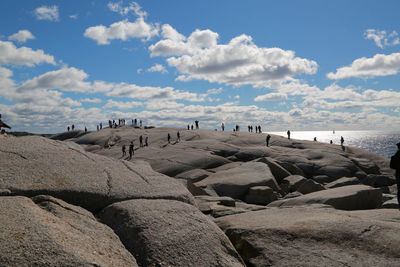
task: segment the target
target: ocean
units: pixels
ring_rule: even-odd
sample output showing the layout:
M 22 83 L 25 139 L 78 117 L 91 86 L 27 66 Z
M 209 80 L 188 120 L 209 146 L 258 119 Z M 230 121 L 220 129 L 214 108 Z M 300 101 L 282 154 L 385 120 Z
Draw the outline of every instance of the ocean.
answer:
M 398 150 L 396 145 L 400 140 L 400 131 L 328 131 L 291 131 L 291 138 L 295 139 L 304 140 L 308 140 L 312 141 L 316 137 L 318 142 L 322 142 L 329 143 L 331 139 L 334 144 L 340 144 L 340 140 L 341 136 L 345 139 L 344 145 L 358 147 L 377 154 L 381 155 L 385 157 L 390 157 Z M 270 133 L 282 136 L 287 137 L 287 133 L 286 132 L 272 132 Z

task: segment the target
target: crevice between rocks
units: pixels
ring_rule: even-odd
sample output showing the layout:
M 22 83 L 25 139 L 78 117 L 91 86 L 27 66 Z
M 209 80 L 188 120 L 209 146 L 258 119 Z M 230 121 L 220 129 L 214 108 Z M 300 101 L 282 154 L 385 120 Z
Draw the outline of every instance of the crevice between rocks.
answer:
M 16 155 L 26 160 L 29 159 L 27 158 L 21 154 L 17 152 L 9 151 L 0 150 L 0 152 L 11 154 Z

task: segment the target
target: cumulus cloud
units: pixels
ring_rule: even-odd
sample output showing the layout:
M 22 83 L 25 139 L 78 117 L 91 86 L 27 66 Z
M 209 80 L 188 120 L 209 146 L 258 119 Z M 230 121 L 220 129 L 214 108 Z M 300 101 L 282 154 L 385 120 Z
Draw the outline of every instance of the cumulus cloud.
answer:
M 97 104 L 102 102 L 102 100 L 98 98 L 83 98 L 79 100 L 80 102 L 85 103 L 90 103 Z
M 7 38 L 11 41 L 15 41 L 19 43 L 24 43 L 28 41 L 28 40 L 35 39 L 35 37 L 30 31 L 26 30 L 19 30 L 18 32 L 11 35 Z
M 144 105 L 140 102 L 132 102 L 134 101 L 126 102 L 116 101 L 112 100 L 108 100 L 106 104 L 103 107 L 103 108 L 110 109 L 114 108 L 119 109 L 131 109 L 143 106 Z
M 144 40 L 148 40 L 157 35 L 159 30 L 157 25 L 147 23 L 143 18 L 139 18 L 133 22 L 128 21 L 127 19 L 114 23 L 109 26 L 100 25 L 87 28 L 84 33 L 85 37 L 92 39 L 100 45 L 105 45 L 109 44 L 113 40 L 120 40 L 125 41 L 134 38 L 138 38 Z
M 163 74 L 168 73 L 168 70 L 165 68 L 166 67 L 160 64 L 156 64 L 147 69 L 148 72 L 158 72 Z
M 57 21 L 59 20 L 59 11 L 58 6 L 55 5 L 51 6 L 46 6 L 44 5 L 39 7 L 34 10 L 34 14 L 38 20 Z
M 364 38 L 368 40 L 372 40 L 375 44 L 378 47 L 383 49 L 384 48 L 390 46 L 395 46 L 400 44 L 400 39 L 397 32 L 393 31 L 389 33 L 387 31 L 374 29 L 367 29 L 364 33 Z
M 132 2 L 126 5 L 123 5 L 123 1 L 119 1 L 117 2 L 109 2 L 107 5 L 107 6 L 110 10 L 119 14 L 123 16 L 125 16 L 132 12 L 134 14 L 139 17 L 143 18 L 147 16 L 147 12 L 143 10 L 139 4 L 135 2 Z
M 255 87 L 269 87 L 273 81 L 285 81 L 290 79 L 299 74 L 314 74 L 317 70 L 318 66 L 315 61 L 297 57 L 293 51 L 276 48 L 266 48 L 255 45 L 251 37 L 246 35 L 241 35 L 234 38 L 226 44 L 218 44 L 219 34 L 210 30 L 196 30 L 187 38 L 178 32 L 170 25 L 162 25 L 162 35 L 163 39 L 152 45 L 149 48 L 152 57 L 157 56 L 167 57 L 167 62 L 169 66 L 174 67 L 179 71 L 180 75 L 177 79 L 181 81 L 199 80 L 227 84 L 235 86 L 247 85 L 251 85 Z
M 257 102 L 266 101 L 271 101 L 286 100 L 288 98 L 286 94 L 282 93 L 269 93 L 267 94 L 258 96 L 253 100 Z
M 12 65 L 17 66 L 26 66 L 31 67 L 42 63 L 55 64 L 55 61 L 53 56 L 45 54 L 43 50 L 33 50 L 27 47 L 16 47 L 13 43 L 5 41 L 0 41 L 0 64 Z
M 377 54 L 370 58 L 363 57 L 358 59 L 354 60 L 351 65 L 339 68 L 335 72 L 331 72 L 327 74 L 327 78 L 334 80 L 344 79 L 351 78 L 371 78 L 381 76 L 386 76 L 398 74 L 400 71 L 400 53 L 393 53 L 388 55 L 382 54 Z

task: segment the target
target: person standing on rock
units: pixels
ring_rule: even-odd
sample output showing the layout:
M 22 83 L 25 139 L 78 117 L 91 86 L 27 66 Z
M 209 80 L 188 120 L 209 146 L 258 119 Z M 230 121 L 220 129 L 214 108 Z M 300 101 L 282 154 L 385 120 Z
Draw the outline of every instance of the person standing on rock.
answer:
M 195 121 L 196 129 L 199 129 L 199 121 L 197 120 Z
M 188 123 L 187 128 L 187 130 L 190 130 L 190 125 Z
M 341 145 L 342 147 L 344 143 L 344 139 L 342 135 L 340 141 L 341 143 Z
M 125 143 L 122 147 L 122 153 L 123 155 L 122 154 L 123 157 L 126 156 L 126 148 Z
M 177 135 L 177 142 L 180 142 L 181 140 L 180 136 L 180 132 L 178 130 Z
M 148 147 L 148 136 L 146 136 L 145 139 L 145 146 Z
M 222 132 L 223 131 L 224 131 L 225 126 L 223 122 L 221 125 Z
M 170 142 L 171 137 L 169 133 L 168 133 L 167 137 L 168 145 Z
M 143 147 L 143 136 L 141 135 L 140 134 L 139 139 L 140 147 Z
M 390 168 L 395 169 L 396 173 L 397 191 L 397 196 L 399 208 L 400 210 L 400 142 L 396 144 L 398 149 L 396 153 L 391 157 L 390 164 Z
M 291 133 L 289 129 L 287 132 L 288 139 L 290 140 L 290 137 Z
M 87 133 L 87 128 L 86 125 L 84 131 L 85 129 L 85 133 Z
M 195 129 L 194 128 L 193 123 L 191 126 L 191 130 Z
M 266 138 L 266 145 L 268 148 L 269 144 L 269 143 L 271 136 L 268 134 Z
M 132 159 L 132 157 L 134 153 L 134 146 L 133 141 L 132 141 L 129 146 L 129 159 Z
M 70 131 L 70 127 L 68 125 L 67 129 L 68 133 Z

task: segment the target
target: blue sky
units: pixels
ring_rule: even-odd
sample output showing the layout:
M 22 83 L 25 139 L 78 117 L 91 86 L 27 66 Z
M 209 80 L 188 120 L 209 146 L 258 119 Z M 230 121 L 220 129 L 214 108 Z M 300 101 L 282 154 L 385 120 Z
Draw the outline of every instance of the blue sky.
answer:
M 69 123 L 93 129 L 97 124 L 110 118 L 141 118 L 147 125 L 166 126 L 183 126 L 199 119 L 205 128 L 215 129 L 223 122 L 230 127 L 237 123 L 243 126 L 251 124 L 262 125 L 264 130 L 386 129 L 400 129 L 400 20 L 398 16 L 400 1 L 285 1 L 62 1 L 5 1 L 0 2 L 0 113 L 15 129 L 37 132 L 62 132 Z

